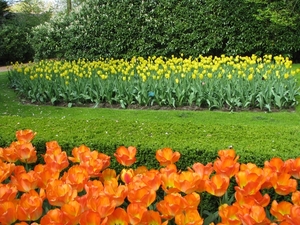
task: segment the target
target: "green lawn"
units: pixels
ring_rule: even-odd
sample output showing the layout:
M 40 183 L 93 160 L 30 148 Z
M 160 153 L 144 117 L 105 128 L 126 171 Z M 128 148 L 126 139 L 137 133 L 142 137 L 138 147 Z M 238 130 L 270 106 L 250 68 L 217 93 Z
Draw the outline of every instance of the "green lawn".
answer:
M 103 146 L 134 145 L 141 148 L 145 146 L 153 150 L 167 146 L 177 150 L 186 149 L 190 150 L 205 149 L 216 152 L 231 145 L 239 154 L 257 152 L 267 156 L 276 156 L 286 158 L 297 157 L 299 153 L 300 127 L 300 118 L 299 105 L 296 110 L 269 113 L 263 112 L 232 112 L 210 111 L 162 110 L 145 110 L 94 108 L 74 108 L 32 105 L 23 104 L 14 91 L 8 88 L 8 81 L 6 73 L 0 73 L 0 126 L 1 130 L 0 137 L 0 145 L 6 145 L 10 141 L 15 140 L 15 130 L 28 128 L 37 132 L 36 141 L 45 141 L 56 140 L 60 143 L 69 143 L 68 147 L 72 149 L 75 145 L 84 144 L 96 148 L 100 142 L 106 143 Z

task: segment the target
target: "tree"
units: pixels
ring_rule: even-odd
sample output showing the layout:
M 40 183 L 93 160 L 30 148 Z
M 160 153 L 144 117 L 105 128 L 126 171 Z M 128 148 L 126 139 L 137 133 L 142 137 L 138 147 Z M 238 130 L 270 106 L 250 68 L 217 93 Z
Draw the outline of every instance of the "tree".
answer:
M 258 10 L 256 15 L 255 15 L 257 19 L 262 20 L 268 20 L 277 25 L 284 26 L 294 27 L 294 28 L 298 26 L 299 28 L 300 18 L 300 0 L 245 0 L 248 2 L 252 2 L 260 5 L 260 8 Z

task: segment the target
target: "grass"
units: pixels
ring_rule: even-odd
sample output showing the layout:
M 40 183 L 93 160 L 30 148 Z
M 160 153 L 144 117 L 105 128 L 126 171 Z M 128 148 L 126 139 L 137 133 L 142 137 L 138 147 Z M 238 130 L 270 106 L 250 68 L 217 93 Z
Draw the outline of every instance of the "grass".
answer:
M 300 127 L 300 105 L 293 111 L 286 111 L 269 113 L 261 112 L 232 112 L 208 111 L 162 110 L 148 110 L 93 108 L 72 108 L 23 104 L 14 91 L 8 88 L 8 81 L 6 73 L 0 73 L 0 126 L 2 139 L 5 140 L 2 144 L 15 140 L 14 134 L 16 130 L 28 128 L 38 132 L 37 138 L 48 141 L 53 140 L 60 142 L 70 141 L 70 148 L 80 144 L 96 147 L 92 144 L 102 140 L 116 146 L 121 145 L 134 145 L 139 147 L 146 145 L 154 150 L 167 146 L 175 149 L 209 149 L 213 151 L 226 148 L 231 144 L 239 154 L 245 152 L 259 152 L 274 156 L 285 158 L 297 157 L 299 153 Z M 300 67 L 298 63 L 295 67 Z

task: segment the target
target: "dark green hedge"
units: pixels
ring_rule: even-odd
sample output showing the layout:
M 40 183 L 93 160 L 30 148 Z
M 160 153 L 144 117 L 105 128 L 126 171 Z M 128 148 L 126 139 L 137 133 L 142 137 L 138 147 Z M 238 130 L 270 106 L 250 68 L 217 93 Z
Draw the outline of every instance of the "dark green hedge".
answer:
M 280 26 L 267 21 L 256 20 L 255 15 L 260 6 L 244 0 L 231 0 L 227 1 L 217 0 L 206 0 L 202 1 L 196 0 L 148 0 L 144 1 L 132 0 L 117 1 L 113 0 L 88 0 L 70 14 L 58 17 L 47 23 L 38 27 L 34 31 L 34 36 L 31 40 L 37 59 L 50 58 L 65 58 L 70 60 L 80 58 L 96 59 L 100 56 L 106 58 L 130 58 L 134 56 L 150 56 L 154 55 L 169 56 L 173 55 L 177 56 L 181 53 L 188 56 L 209 55 L 218 55 L 223 54 L 230 55 L 271 54 L 275 55 L 282 54 L 299 57 L 300 47 L 300 25 L 293 27 Z

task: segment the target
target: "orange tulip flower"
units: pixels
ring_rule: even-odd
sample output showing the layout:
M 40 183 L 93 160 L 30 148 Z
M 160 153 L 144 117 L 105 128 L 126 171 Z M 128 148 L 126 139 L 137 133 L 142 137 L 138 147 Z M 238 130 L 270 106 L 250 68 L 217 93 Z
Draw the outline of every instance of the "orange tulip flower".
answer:
M 256 194 L 252 195 L 243 195 L 244 192 L 241 191 L 237 189 L 235 193 L 235 197 L 236 201 L 239 205 L 243 207 L 246 205 L 246 207 L 249 206 L 255 205 L 259 205 L 263 207 L 265 207 L 269 204 L 270 200 L 270 196 L 267 194 L 262 195 L 259 190 Z
M 136 224 L 140 224 L 140 222 L 144 213 L 148 210 L 147 209 L 146 205 L 145 205 L 141 203 L 130 203 L 127 207 L 127 213 L 129 220 L 130 224 L 134 225 Z
M 265 169 L 266 168 L 270 168 L 273 172 L 280 173 L 289 173 L 290 169 L 290 164 L 285 162 L 281 159 L 277 157 L 274 158 L 273 157 L 270 161 L 266 161 L 264 164 Z
M 122 205 L 127 195 L 128 190 L 127 186 L 123 185 L 119 185 L 117 179 L 115 178 L 104 182 L 104 188 L 103 193 L 111 198 L 111 201 L 113 201 L 116 207 Z
M 64 224 L 65 222 L 64 215 L 61 209 L 56 208 L 51 210 L 50 210 L 42 217 L 40 221 L 40 225 L 45 225 L 56 224 L 54 225 Z
M 168 220 L 162 223 L 160 214 L 159 213 L 159 212 L 151 210 L 147 210 L 149 211 L 144 212 L 140 222 L 139 224 L 142 225 L 147 225 L 151 224 L 160 225 L 166 225 L 168 224 Z
M 274 188 L 276 193 L 280 195 L 288 195 L 289 193 L 294 192 L 297 190 L 297 181 L 294 179 L 290 179 L 291 175 L 290 174 L 282 173 L 278 176 L 277 181 L 273 186 Z
M 219 207 L 219 215 L 221 218 L 221 224 L 231 225 L 239 225 L 242 223 L 237 215 L 241 208 L 236 205 L 229 206 L 228 204 L 224 204 Z
M 238 172 L 235 176 L 238 186 L 235 187 L 235 190 L 237 190 L 241 191 L 242 194 L 246 196 L 249 195 L 253 195 L 257 193 L 261 188 L 262 185 L 265 181 L 265 177 L 262 169 L 258 168 L 254 168 L 250 170 L 243 170 Z
M 235 160 L 236 162 L 239 158 L 239 156 L 236 156 L 236 153 L 234 149 L 227 149 L 223 150 L 219 150 L 218 153 L 219 158 L 222 160 L 226 158 L 230 158 Z
M 227 190 L 229 185 L 229 177 L 223 175 L 217 174 L 213 176 L 212 175 L 211 179 L 206 181 L 206 191 L 211 194 L 219 197 L 223 196 Z
M 37 183 L 39 188 L 41 188 L 45 189 L 48 183 L 51 179 L 58 179 L 60 175 L 60 171 L 57 168 L 42 164 L 39 164 L 34 167 L 34 170 L 37 175 Z
M 102 225 L 117 225 L 115 224 L 122 225 L 128 225 L 129 223 L 129 219 L 127 214 L 125 210 L 121 208 L 116 208 L 112 214 L 108 216 L 107 220 L 106 221 L 104 220 L 105 223 L 102 223 Z
M 17 219 L 16 208 L 16 204 L 18 204 L 14 201 L 4 201 L 6 202 L 1 202 L 0 207 L 0 224 L 3 225 L 9 225 L 14 223 Z
M 16 137 L 18 141 L 23 142 L 31 142 L 36 135 L 38 133 L 31 131 L 33 130 L 27 129 L 23 130 L 20 130 L 16 132 Z
M 183 197 L 186 201 L 187 202 L 187 206 L 186 210 L 197 210 L 198 206 L 200 203 L 200 195 L 198 193 L 194 192 L 189 194 L 188 194 Z
M 270 213 L 279 221 L 281 221 L 285 220 L 286 216 L 287 216 L 291 214 L 291 209 L 293 205 L 289 202 L 283 201 L 279 203 L 278 204 L 276 200 L 274 200 L 271 205 Z
M 196 209 L 194 210 L 188 210 L 179 214 L 178 213 L 175 217 L 175 223 L 178 225 L 201 225 L 203 224 L 203 220 L 199 214 L 199 213 Z
M 255 224 L 266 225 L 270 225 L 270 221 L 266 216 L 265 209 L 261 206 L 255 205 L 253 205 L 249 207 L 248 210 L 244 210 L 240 211 L 237 213 L 243 225 L 244 224 Z
M 82 160 L 80 163 L 81 166 L 85 167 L 88 173 L 91 177 L 99 177 L 103 168 L 103 160 L 99 159 L 98 157 L 98 153 L 97 151 L 94 151 L 90 152 L 86 152 L 82 153 Z
M 68 157 L 68 159 L 74 163 L 80 163 L 83 159 L 84 153 L 90 154 L 91 150 L 87 146 L 83 145 L 81 145 L 81 146 L 73 148 L 72 151 L 72 156 L 74 157 Z
M 213 167 L 217 174 L 225 175 L 229 177 L 230 178 L 234 176 L 239 170 L 240 165 L 241 164 L 237 163 L 237 158 L 234 159 L 230 157 L 224 157 L 217 159 L 214 163 Z
M 104 187 L 103 186 L 102 182 L 98 180 L 90 180 L 88 181 L 87 181 L 85 185 L 85 189 L 87 193 L 88 197 L 92 197 L 95 198 L 99 197 L 101 192 L 103 192 Z
M 101 172 L 101 173 L 100 177 L 102 181 L 109 180 L 113 178 L 118 178 L 115 170 L 113 169 L 108 168 L 104 170 Z
M 126 184 L 129 184 L 132 180 L 135 175 L 134 172 L 134 170 L 130 168 L 131 169 L 122 169 L 121 174 L 120 172 L 120 177 L 122 181 Z
M 77 190 L 72 188 L 73 187 L 69 184 L 64 183 L 62 180 L 51 180 L 48 184 L 46 188 L 46 195 L 48 200 L 51 205 L 56 206 L 61 206 L 73 200 L 74 200 L 77 195 Z
M 289 165 L 290 170 L 289 173 L 296 179 L 300 179 L 300 157 L 297 157 L 299 158 L 288 160 L 287 162 Z
M 177 215 L 181 213 L 187 207 L 187 203 L 185 199 L 178 193 L 173 193 L 166 195 L 162 201 L 158 202 L 156 206 L 157 210 L 161 213 L 162 218 L 169 220 L 173 218 Z
M 188 168 L 189 171 L 193 171 L 198 174 L 201 178 L 201 179 L 206 180 L 207 180 L 211 177 L 210 176 L 214 169 L 212 163 L 208 163 L 208 164 L 204 166 L 204 165 L 198 162 L 199 163 L 194 163 L 192 167 L 193 168 Z
M 73 189 L 75 189 L 78 191 L 76 192 L 81 192 L 83 190 L 84 186 L 88 180 L 89 178 L 89 176 L 87 171 L 83 166 L 77 165 L 73 165 L 75 166 L 70 167 L 68 171 L 64 173 L 63 177 L 60 179 L 66 183 L 71 185 Z
M 102 170 L 103 170 L 109 167 L 110 165 L 110 161 L 111 157 L 105 154 L 98 152 L 98 160 L 99 158 L 102 162 Z
M 15 185 L 10 184 L 12 183 L 6 184 L 1 184 L 0 182 L 0 204 L 4 202 L 11 201 L 13 201 L 15 198 L 18 192 L 18 191 Z
M 16 186 L 19 191 L 24 192 L 28 192 L 37 188 L 38 186 L 38 174 L 34 171 L 32 170 L 27 173 L 25 171 L 17 172 L 16 171 L 18 170 L 15 170 L 15 176 L 12 175 L 11 178 L 11 183 Z M 15 167 L 18 168 L 19 166 Z
M 189 194 L 193 192 L 198 190 L 199 183 L 200 183 L 204 180 L 201 180 L 201 177 L 196 173 L 189 171 L 182 171 L 174 180 L 174 186 L 179 190 L 184 193 Z
M 15 168 L 15 164 L 11 163 L 4 163 L 0 158 L 0 183 L 1 183 L 6 180 L 6 179 L 10 177 L 10 176 L 14 170 Z
M 80 216 L 83 212 L 83 207 L 77 201 L 73 200 L 66 204 L 62 205 L 61 210 L 64 216 L 64 222 L 65 224 L 76 225 L 79 223 L 80 217 Z
M 13 143 L 8 147 L 6 148 L 1 148 L 1 155 L 0 159 L 1 159 L 7 162 L 13 163 L 19 160 L 18 154 L 17 154 L 15 146 L 16 144 L 15 142 Z
M 84 212 L 80 215 L 80 219 L 79 224 L 82 225 L 100 225 L 101 223 L 101 218 L 98 212 L 95 212 L 91 210 L 88 210 Z
M 294 205 L 300 206 L 300 191 L 296 190 L 298 191 L 293 192 L 291 198 L 292 201 Z M 0 195 L 0 200 L 1 198 L 1 193 Z M 1 191 L 1 187 L 0 185 L 0 189 Z
M 177 172 L 173 172 L 171 173 L 161 173 L 161 186 L 162 188 L 167 194 L 175 192 L 180 192 L 180 189 L 178 189 L 178 184 L 176 188 L 175 181 L 176 180 L 178 180 L 179 174 Z M 169 165 L 174 165 L 172 164 L 171 164 Z
M 142 203 L 148 207 L 150 205 L 155 201 L 156 197 L 156 192 L 152 189 L 151 189 L 146 186 L 143 187 L 134 189 L 129 189 L 127 196 L 127 199 L 132 203 Z
M 17 216 L 18 220 L 23 221 L 33 221 L 37 220 L 41 217 L 43 210 L 42 206 L 43 204 L 43 200 L 35 190 L 31 190 L 28 192 L 23 194 L 20 199 L 17 206 Z
M 290 225 L 291 224 L 296 225 L 300 225 L 299 217 L 300 213 L 300 206 L 294 205 L 291 208 L 291 210 L 290 214 L 285 217 L 286 221 L 286 225 Z
M 161 178 L 158 171 L 156 170 L 151 170 L 146 172 L 141 175 L 141 179 L 145 184 L 148 187 L 154 190 L 155 191 L 157 191 L 161 185 Z
M 15 145 L 15 150 L 19 160 L 22 162 L 27 163 L 35 163 L 37 161 L 37 157 L 35 147 L 33 147 L 32 143 L 21 143 L 17 145 Z
M 148 168 L 145 166 L 140 166 L 138 167 L 134 170 L 135 174 L 143 174 L 147 172 L 148 172 Z
M 65 151 L 62 152 L 60 148 L 56 148 L 54 149 L 50 149 L 52 150 L 47 149 L 46 153 L 44 156 L 44 160 L 46 164 L 59 170 L 60 171 L 61 171 L 69 166 L 69 163 L 67 155 Z
M 125 146 L 119 146 L 121 147 L 117 148 L 116 153 L 114 153 L 114 155 L 119 163 L 124 166 L 131 166 L 134 162 L 135 164 L 136 158 L 136 153 L 137 151 L 135 147 L 131 146 L 130 145 L 127 149 Z
M 156 158 L 158 162 L 159 162 L 161 166 L 167 166 L 167 165 L 176 163 L 179 159 L 180 157 L 180 153 L 178 152 L 173 152 L 173 150 L 169 148 L 164 148 L 156 151 Z
M 110 196 L 102 195 L 97 198 L 92 198 L 88 199 L 88 208 L 96 212 L 98 212 L 102 219 L 112 214 L 114 211 L 116 207 L 114 200 L 113 202 Z

